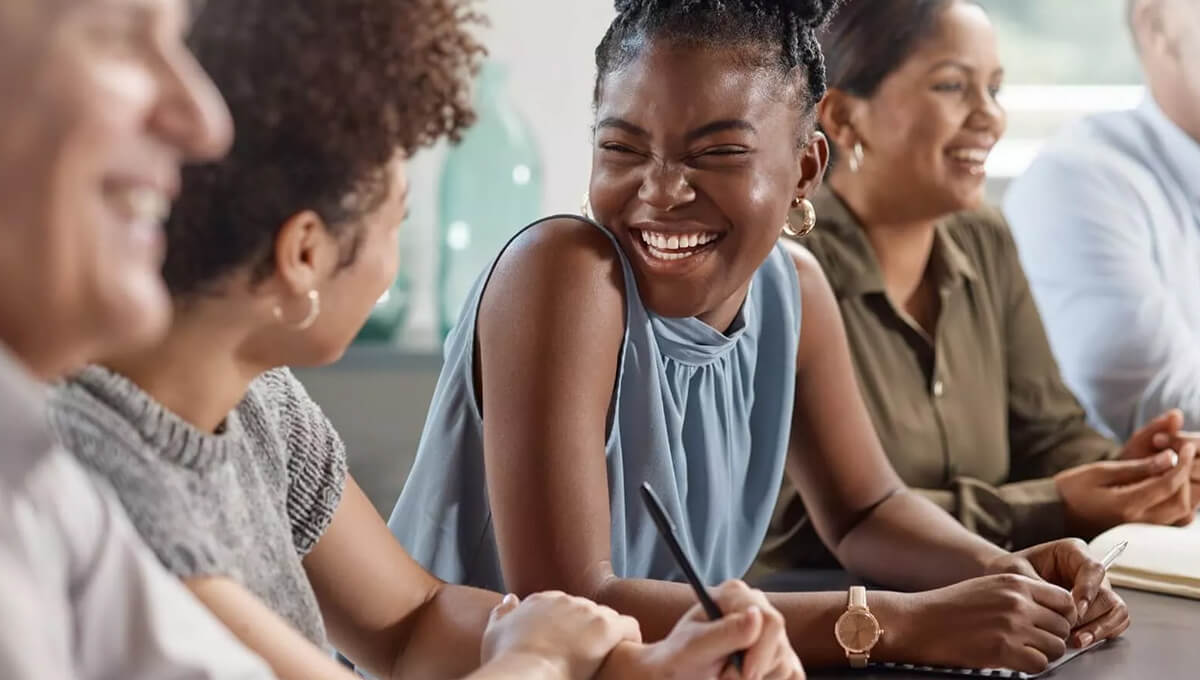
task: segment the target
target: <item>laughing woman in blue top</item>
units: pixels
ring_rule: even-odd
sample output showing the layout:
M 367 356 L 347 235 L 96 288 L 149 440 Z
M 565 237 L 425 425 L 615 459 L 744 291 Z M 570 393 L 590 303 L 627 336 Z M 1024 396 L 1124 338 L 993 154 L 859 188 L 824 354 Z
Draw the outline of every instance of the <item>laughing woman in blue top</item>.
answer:
M 415 466 L 392 516 L 392 529 L 416 558 L 445 580 L 522 593 L 554 587 L 593 598 L 639 619 L 648 638 L 662 636 L 694 599 L 678 573 L 637 498 L 642 482 L 654 485 L 709 582 L 742 576 L 760 547 L 785 469 L 809 507 L 822 539 L 848 567 L 872 581 L 906 589 L 938 589 L 916 594 L 871 592 L 868 604 L 887 632 L 870 653 L 874 659 L 1040 670 L 1080 636 L 1114 637 L 1128 625 L 1127 610 L 1078 543 L 1059 541 L 1012 555 L 968 533 L 948 514 L 905 489 L 883 454 L 857 389 L 835 299 L 813 258 L 777 242 L 792 207 L 803 211 L 825 168 L 829 145 L 814 129 L 814 106 L 825 90 L 824 67 L 815 34 L 834 0 L 619 0 L 618 15 L 597 51 L 596 121 L 590 197 L 598 224 L 568 216 L 540 221 L 515 236 L 479 283 L 446 347 L 446 361 Z M 806 666 L 845 663 L 846 654 L 833 636 L 834 622 L 846 608 L 845 592 L 777 595 L 771 626 L 786 627 Z M 811 218 L 788 229 L 812 228 Z

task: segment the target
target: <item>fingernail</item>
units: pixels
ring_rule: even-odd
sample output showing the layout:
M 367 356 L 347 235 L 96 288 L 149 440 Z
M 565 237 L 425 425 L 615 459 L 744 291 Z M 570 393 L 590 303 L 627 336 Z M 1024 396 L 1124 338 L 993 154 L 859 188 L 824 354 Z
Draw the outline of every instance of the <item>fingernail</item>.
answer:
M 1094 639 L 1094 637 L 1091 633 L 1085 632 L 1079 635 L 1079 642 L 1081 647 L 1086 647 L 1092 643 Z
M 515 594 L 510 593 L 506 594 L 502 600 L 502 604 L 507 605 L 513 605 L 517 604 L 519 600 Z

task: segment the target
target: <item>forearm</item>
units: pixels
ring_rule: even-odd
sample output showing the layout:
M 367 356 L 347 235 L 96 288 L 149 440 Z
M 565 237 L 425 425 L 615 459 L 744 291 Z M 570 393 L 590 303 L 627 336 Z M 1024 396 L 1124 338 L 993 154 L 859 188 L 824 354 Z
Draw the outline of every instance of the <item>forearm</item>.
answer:
M 923 590 L 941 587 L 983 574 L 987 563 L 1006 554 L 1003 550 L 964 529 L 958 521 L 931 502 L 914 493 L 905 491 L 895 495 L 880 505 L 843 537 L 835 549 L 835 554 L 849 570 L 869 581 L 904 590 Z
M 464 680 L 568 680 L 561 669 L 549 662 L 546 658 L 534 655 L 516 654 L 511 654 L 498 657 L 483 667 L 465 677 Z M 445 677 L 458 677 L 456 676 L 441 676 Z
M 807 668 L 845 666 L 846 654 L 834 638 L 834 626 L 838 618 L 847 608 L 848 596 L 847 592 L 824 592 L 820 593 L 768 593 L 768 600 L 784 614 L 790 641 Z M 640 621 L 645 641 L 654 642 L 665 637 L 678 620 L 696 601 L 692 588 L 685 585 L 658 581 L 613 579 L 598 593 L 598 601 Z M 911 661 L 913 652 L 902 642 L 906 637 L 907 622 L 911 620 L 912 596 L 880 591 L 871 591 L 868 596 L 869 605 L 887 632 L 871 656 L 875 659 L 889 661 Z M 610 662 L 613 666 L 601 678 L 618 677 L 617 669 L 627 668 L 622 662 L 622 651 L 619 647 Z M 637 677 L 635 672 L 627 677 Z
M 410 630 L 399 646 L 389 678 L 451 678 L 464 676 L 480 667 L 481 640 L 491 611 L 500 601 L 500 596 L 495 593 L 461 586 L 439 585 L 433 595 L 413 616 Z M 518 659 L 508 659 L 489 672 L 500 673 L 519 666 L 522 661 Z M 510 675 L 471 675 L 472 678 L 506 678 Z M 522 671 L 510 677 L 544 677 Z

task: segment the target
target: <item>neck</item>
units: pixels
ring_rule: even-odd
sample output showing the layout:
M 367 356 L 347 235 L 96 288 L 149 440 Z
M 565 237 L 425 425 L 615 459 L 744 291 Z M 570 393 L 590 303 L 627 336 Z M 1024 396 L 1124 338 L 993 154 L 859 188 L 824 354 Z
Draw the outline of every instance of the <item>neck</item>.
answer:
M 1154 100 L 1158 107 L 1167 118 L 1196 142 L 1200 144 L 1200 123 L 1197 119 L 1194 102 L 1196 98 L 1189 89 L 1180 85 L 1176 81 L 1163 82 L 1164 78 L 1157 78 L 1152 75 L 1147 74 L 1148 86 Z
M 216 319 L 202 310 L 194 310 L 176 316 L 169 334 L 160 345 L 132 356 L 121 357 L 105 362 L 106 366 L 130 379 L 163 406 L 202 432 L 214 432 L 242 400 L 252 380 L 269 367 L 255 365 L 241 357 L 241 349 L 249 333 L 227 319 Z
M 749 281 L 736 292 L 736 293 L 714 310 L 698 315 L 696 318 L 723 334 L 727 334 L 734 321 L 745 302 L 749 289 Z
M 941 216 L 915 214 L 911 202 L 897 201 L 868 190 L 864 182 L 851 179 L 844 170 L 839 175 L 836 171 L 829 185 L 847 205 L 859 221 L 877 259 L 888 294 L 897 305 L 906 306 L 920 287 L 928 272 L 936 226 Z

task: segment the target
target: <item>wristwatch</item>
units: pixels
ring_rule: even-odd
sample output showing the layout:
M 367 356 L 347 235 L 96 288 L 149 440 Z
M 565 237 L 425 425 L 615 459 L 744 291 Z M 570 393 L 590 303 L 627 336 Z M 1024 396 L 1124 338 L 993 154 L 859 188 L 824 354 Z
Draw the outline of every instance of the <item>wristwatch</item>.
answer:
M 849 591 L 848 609 L 840 616 L 835 625 L 835 636 L 837 641 L 844 650 L 851 667 L 861 669 L 867 666 L 871 650 L 875 647 L 884 632 L 875 616 L 868 609 L 866 597 L 866 589 L 861 586 L 852 586 Z

